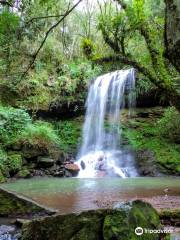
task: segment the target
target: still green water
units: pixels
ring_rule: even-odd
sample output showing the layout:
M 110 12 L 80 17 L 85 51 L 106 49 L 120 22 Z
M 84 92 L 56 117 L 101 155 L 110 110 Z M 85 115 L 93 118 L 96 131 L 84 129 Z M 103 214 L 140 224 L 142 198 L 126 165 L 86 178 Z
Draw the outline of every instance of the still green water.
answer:
M 2 187 L 8 190 L 21 194 L 34 200 L 41 204 L 58 210 L 62 213 L 78 212 L 83 210 L 92 209 L 110 206 L 118 202 L 127 201 L 139 198 L 144 199 L 156 200 L 156 206 L 160 201 L 162 206 L 174 203 L 176 208 L 180 207 L 180 178 L 167 177 L 149 178 L 139 177 L 141 178 L 128 178 L 124 179 L 118 178 L 93 178 L 89 179 L 71 178 L 42 178 L 24 179 L 9 183 L 1 184 Z
M 168 177 L 164 178 L 149 178 L 151 177 L 143 178 L 144 177 L 136 178 L 128 178 L 124 179 L 118 178 L 99 178 L 93 179 L 95 178 L 90 179 L 78 178 L 66 178 L 62 179 L 58 178 L 50 178 L 46 177 L 44 178 L 40 178 L 24 179 L 9 183 L 1 184 L 1 186 L 11 191 L 14 191 L 18 193 L 26 194 L 30 195 L 43 194 L 51 194 L 59 192 L 64 193 L 68 193 L 86 191 L 92 190 L 97 191 L 110 190 L 110 189 L 115 191 L 118 190 L 127 190 L 141 188 L 147 189 L 170 188 L 176 188 L 180 187 L 180 178 L 172 178 Z

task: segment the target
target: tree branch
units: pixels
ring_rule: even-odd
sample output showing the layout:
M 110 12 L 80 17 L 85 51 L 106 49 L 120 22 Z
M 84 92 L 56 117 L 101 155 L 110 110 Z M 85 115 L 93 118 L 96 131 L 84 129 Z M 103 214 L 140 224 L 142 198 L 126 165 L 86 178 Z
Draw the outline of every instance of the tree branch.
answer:
M 44 16 L 34 17 L 32 18 L 26 22 L 25 21 L 25 26 L 29 25 L 31 23 L 35 20 L 43 19 L 52 18 L 57 18 L 65 16 L 63 15 L 50 15 L 48 16 Z
M 7 1 L 1 0 L 0 0 L 0 4 L 10 6 L 8 7 L 12 7 L 14 6 Z
M 34 64 L 37 57 L 40 51 L 44 45 L 48 37 L 52 30 L 58 26 L 73 10 L 77 7 L 82 0 L 79 0 L 78 2 L 65 12 L 63 16 L 53 25 L 49 28 L 45 35 L 45 36 L 36 52 L 33 54 L 33 58 L 25 72 L 23 74 L 21 78 L 22 78 L 26 75 L 33 65 Z
M 135 68 L 144 75 L 147 76 L 148 76 L 152 83 L 156 84 L 157 86 L 157 79 L 155 74 L 152 74 L 154 73 L 150 71 L 145 67 L 141 65 L 141 64 L 134 60 L 129 57 L 125 56 L 117 55 L 111 55 L 113 56 L 108 56 L 100 58 L 101 59 L 97 59 L 96 58 L 95 63 L 99 64 L 113 62 L 118 61 L 125 64 L 132 66 Z M 158 86 L 161 88 L 162 88 L 162 86 Z

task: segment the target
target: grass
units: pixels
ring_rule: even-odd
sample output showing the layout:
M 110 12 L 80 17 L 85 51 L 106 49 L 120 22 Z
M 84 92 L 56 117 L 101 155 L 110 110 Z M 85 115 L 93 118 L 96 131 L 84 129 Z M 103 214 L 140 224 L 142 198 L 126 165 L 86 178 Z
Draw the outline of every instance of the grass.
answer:
M 35 123 L 31 124 L 29 124 L 19 137 L 19 140 L 18 140 L 21 144 L 25 144 L 36 145 L 40 147 L 41 148 L 49 149 L 52 147 L 54 147 L 60 145 L 60 141 L 59 138 L 56 133 L 51 124 L 46 122 L 40 121 L 36 121 Z
M 158 125 L 159 119 L 152 119 L 146 118 L 148 119 L 136 119 L 129 121 L 128 126 L 124 124 L 124 128 L 123 132 L 124 136 L 128 139 L 130 143 L 136 151 L 141 150 L 147 150 L 147 149 L 153 152 L 155 156 L 156 162 L 159 166 L 163 172 L 169 173 L 172 174 L 180 174 L 180 144 L 173 142 L 172 139 L 164 136 L 164 131 L 167 131 L 166 126 Z M 162 123 L 164 121 L 161 121 L 161 125 Z

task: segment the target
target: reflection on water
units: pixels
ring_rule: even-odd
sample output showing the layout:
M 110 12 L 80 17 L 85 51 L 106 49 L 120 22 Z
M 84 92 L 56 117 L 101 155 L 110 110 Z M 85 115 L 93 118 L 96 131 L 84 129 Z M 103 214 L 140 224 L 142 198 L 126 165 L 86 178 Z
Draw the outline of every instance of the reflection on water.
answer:
M 13 183 L 2 184 L 3 187 L 29 197 L 38 202 L 44 205 L 58 210 L 62 213 L 78 212 L 83 210 L 110 207 L 119 202 L 131 200 L 139 198 L 149 201 L 157 208 L 180 208 L 180 178 L 134 178 L 120 179 L 116 178 L 90 179 L 85 179 L 71 178 L 67 179 L 51 178 L 36 178 L 34 179 L 20 180 Z

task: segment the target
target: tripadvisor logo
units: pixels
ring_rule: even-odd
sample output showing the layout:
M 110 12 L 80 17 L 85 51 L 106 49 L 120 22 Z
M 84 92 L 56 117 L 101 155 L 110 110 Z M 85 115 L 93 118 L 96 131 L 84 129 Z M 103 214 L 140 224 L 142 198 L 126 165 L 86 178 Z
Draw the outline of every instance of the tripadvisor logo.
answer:
M 139 236 L 143 234 L 143 233 L 147 234 L 147 233 L 151 234 L 156 233 L 156 234 L 163 233 L 171 233 L 174 231 L 171 229 L 155 229 L 151 230 L 153 229 L 148 229 L 144 228 L 144 229 L 141 227 L 136 227 L 135 232 L 135 234 Z
M 138 226 L 135 230 L 135 234 L 139 236 L 143 234 L 143 228 L 139 227 Z

